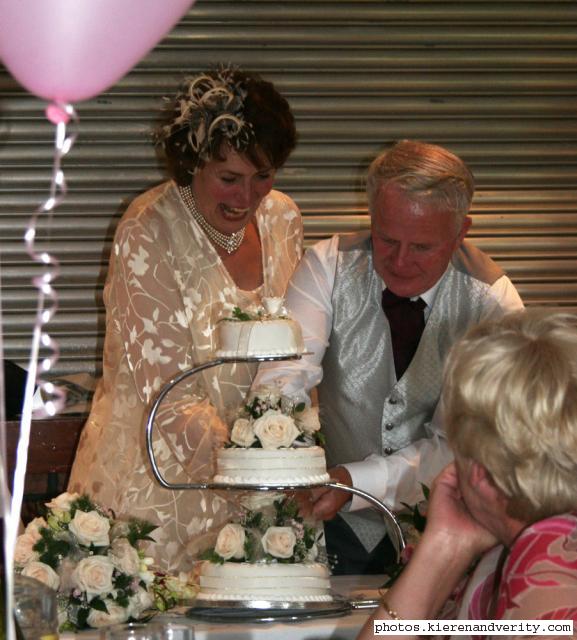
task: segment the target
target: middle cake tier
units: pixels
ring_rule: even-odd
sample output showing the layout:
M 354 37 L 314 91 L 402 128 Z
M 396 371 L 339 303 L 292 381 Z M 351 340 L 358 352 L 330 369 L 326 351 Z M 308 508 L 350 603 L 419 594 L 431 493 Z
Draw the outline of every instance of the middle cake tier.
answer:
M 326 462 L 324 448 L 317 446 L 286 448 L 272 450 L 259 448 L 224 448 L 217 451 L 216 456 L 216 463 L 217 471 L 213 482 L 225 484 L 281 486 L 279 485 L 303 485 L 318 484 L 329 482 L 330 478 L 326 468 Z

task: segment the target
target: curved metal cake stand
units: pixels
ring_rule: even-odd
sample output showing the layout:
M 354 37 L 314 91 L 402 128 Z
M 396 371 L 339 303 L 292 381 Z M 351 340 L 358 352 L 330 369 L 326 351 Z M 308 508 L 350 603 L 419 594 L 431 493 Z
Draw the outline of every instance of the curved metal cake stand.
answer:
M 401 553 L 405 546 L 405 540 L 398 521 L 392 512 L 379 500 L 370 494 L 354 487 L 335 482 L 301 485 L 286 484 L 278 485 L 260 484 L 256 485 L 242 484 L 225 484 L 209 482 L 193 483 L 170 483 L 163 477 L 157 464 L 153 448 L 152 439 L 154 423 L 159 407 L 166 396 L 172 389 L 186 379 L 202 371 L 222 364 L 271 361 L 278 361 L 300 359 L 301 355 L 288 356 L 271 354 L 255 357 L 233 358 L 219 358 L 186 370 L 167 382 L 160 391 L 151 408 L 146 425 L 146 443 L 147 451 L 155 478 L 165 488 L 175 490 L 201 489 L 231 491 L 245 490 L 250 491 L 270 491 L 306 489 L 320 487 L 326 487 L 347 492 L 361 497 L 383 514 L 385 524 L 389 535 L 397 553 L 397 561 L 399 561 Z

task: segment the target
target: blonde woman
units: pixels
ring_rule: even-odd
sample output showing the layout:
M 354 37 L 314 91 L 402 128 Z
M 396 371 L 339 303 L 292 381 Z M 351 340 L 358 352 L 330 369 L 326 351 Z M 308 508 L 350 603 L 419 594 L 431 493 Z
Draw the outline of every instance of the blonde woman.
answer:
M 383 598 L 383 602 L 362 630 L 359 639 L 373 638 L 373 619 L 415 619 L 452 618 L 469 620 L 490 619 L 557 619 L 577 621 L 577 316 L 542 310 L 531 310 L 477 326 L 452 350 L 446 369 L 443 402 L 448 439 L 455 453 L 455 461 L 440 474 L 433 488 L 425 533 L 403 574 Z M 469 580 L 461 582 L 469 569 L 480 559 Z M 455 606 L 450 605 L 455 589 L 457 594 Z

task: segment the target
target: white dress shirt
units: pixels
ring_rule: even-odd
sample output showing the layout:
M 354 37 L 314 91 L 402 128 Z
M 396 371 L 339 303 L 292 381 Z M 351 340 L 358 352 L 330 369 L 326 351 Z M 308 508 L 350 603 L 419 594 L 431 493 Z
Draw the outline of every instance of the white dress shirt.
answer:
M 310 404 L 310 391 L 320 383 L 323 374 L 322 363 L 332 329 L 332 296 L 337 262 L 339 237 L 334 236 L 316 244 L 308 249 L 292 277 L 287 290 L 286 306 L 290 316 L 301 324 L 307 355 L 298 360 L 262 364 L 252 387 L 275 384 L 285 394 Z M 344 464 L 351 476 L 353 485 L 375 496 L 392 509 L 401 509 L 401 502 L 412 504 L 422 499 L 420 483 L 429 485 L 436 475 L 452 458 L 436 411 L 432 421 L 424 427 L 430 437 L 421 439 L 391 455 L 384 457 L 373 453 L 363 460 Z M 508 276 L 502 276 L 490 287 L 482 315 L 483 319 L 523 308 L 523 302 Z M 440 281 L 420 296 L 427 305 L 424 312 L 426 322 L 430 313 Z M 368 507 L 367 501 L 355 495 L 349 506 L 350 510 Z M 391 358 L 390 365 L 394 377 L 394 363 Z

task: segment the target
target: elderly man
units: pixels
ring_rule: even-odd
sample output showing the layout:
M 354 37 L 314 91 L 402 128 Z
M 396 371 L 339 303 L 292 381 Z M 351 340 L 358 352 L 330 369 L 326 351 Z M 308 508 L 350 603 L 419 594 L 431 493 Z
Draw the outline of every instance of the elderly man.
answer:
M 322 429 L 326 437 L 326 452 L 332 478 L 367 491 L 395 509 L 422 499 L 420 483 L 428 484 L 451 458 L 437 420 L 432 420 L 440 395 L 443 366 L 450 347 L 473 323 L 524 307 L 512 283 L 489 257 L 463 239 L 472 223 L 468 214 L 474 190 L 474 177 L 461 159 L 439 146 L 408 140 L 398 143 L 375 159 L 369 169 L 367 187 L 372 230 L 321 241 L 308 251 L 293 276 L 286 296 L 289 313 L 302 324 L 306 347 L 312 354 L 299 361 L 263 365 L 254 385 L 277 383 L 286 394 L 303 397 L 317 386 Z M 312 491 L 313 515 L 326 520 L 327 551 L 338 558 L 334 573 L 382 573 L 383 559 L 392 553 L 381 517 L 359 497 L 324 488 Z

